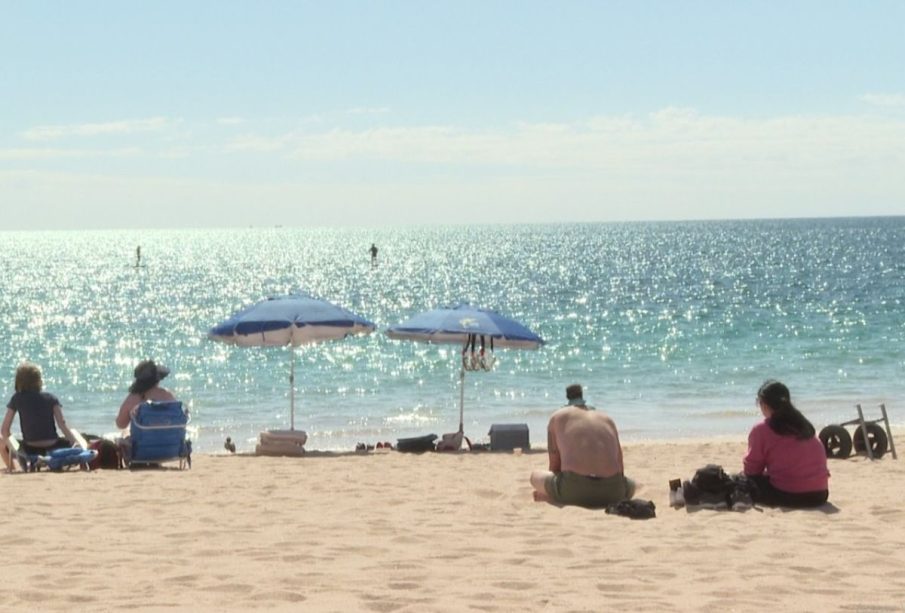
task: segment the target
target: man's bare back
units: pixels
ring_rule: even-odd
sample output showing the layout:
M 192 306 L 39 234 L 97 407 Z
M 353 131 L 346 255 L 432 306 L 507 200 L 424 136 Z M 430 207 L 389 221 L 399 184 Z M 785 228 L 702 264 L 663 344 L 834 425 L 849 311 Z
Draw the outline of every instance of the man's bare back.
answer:
M 571 472 L 586 476 L 609 477 L 624 472 L 622 452 L 616 427 L 612 419 L 606 414 L 582 405 L 574 406 L 570 405 L 557 410 L 551 418 L 548 427 L 548 448 L 550 459 L 550 471 L 555 472 Z
M 566 387 L 566 397 L 569 404 L 555 411 L 548 424 L 548 447 L 549 471 L 536 470 L 531 473 L 530 480 L 535 501 L 577 505 L 592 508 L 600 508 L 621 500 L 630 499 L 634 494 L 636 486 L 634 481 L 625 476 L 622 451 L 615 423 L 607 414 L 598 411 L 584 402 L 582 385 L 576 383 Z

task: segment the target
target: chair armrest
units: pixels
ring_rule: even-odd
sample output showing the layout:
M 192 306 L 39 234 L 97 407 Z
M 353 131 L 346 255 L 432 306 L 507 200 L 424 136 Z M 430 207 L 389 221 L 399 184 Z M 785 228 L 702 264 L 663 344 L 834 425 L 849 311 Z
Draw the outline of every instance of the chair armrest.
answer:
M 78 430 L 74 429 L 70 429 L 70 431 L 73 436 L 74 441 L 73 442 L 75 446 L 85 450 L 89 448 L 86 440 L 83 436 Z
M 20 460 L 20 454 L 19 456 L 20 448 L 19 443 L 16 437 L 11 434 L 6 440 L 6 445 L 10 458 L 9 472 L 14 472 L 17 466 L 24 471 L 25 469 Z

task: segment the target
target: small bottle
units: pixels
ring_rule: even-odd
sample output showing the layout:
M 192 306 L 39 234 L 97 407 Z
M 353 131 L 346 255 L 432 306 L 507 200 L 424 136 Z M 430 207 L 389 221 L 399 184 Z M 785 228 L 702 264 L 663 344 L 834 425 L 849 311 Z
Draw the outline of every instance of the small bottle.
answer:
M 673 479 L 669 481 L 669 503 L 671 507 L 678 508 L 682 507 L 685 505 L 683 488 L 681 479 Z

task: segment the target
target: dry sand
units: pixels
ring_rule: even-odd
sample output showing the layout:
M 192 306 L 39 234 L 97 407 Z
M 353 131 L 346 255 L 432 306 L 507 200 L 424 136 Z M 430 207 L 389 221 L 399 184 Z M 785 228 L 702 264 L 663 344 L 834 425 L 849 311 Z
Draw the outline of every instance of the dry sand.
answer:
M 0 533 L 5 550 L 3 610 L 109 610 L 125 608 L 147 610 L 466 611 L 672 611 L 754 611 L 777 608 L 793 611 L 905 611 L 905 460 L 855 458 L 831 462 L 831 506 L 813 511 L 755 510 L 744 512 L 674 510 L 667 506 L 667 480 L 672 477 L 690 478 L 695 469 L 711 461 L 738 471 L 744 442 L 627 443 L 625 453 L 627 472 L 639 482 L 637 496 L 657 503 L 656 519 L 635 521 L 595 511 L 532 502 L 528 474 L 547 465 L 544 452 L 513 454 L 468 453 L 411 455 L 392 452 L 297 458 L 196 456 L 193 470 L 110 471 L 0 475 L 9 516 Z

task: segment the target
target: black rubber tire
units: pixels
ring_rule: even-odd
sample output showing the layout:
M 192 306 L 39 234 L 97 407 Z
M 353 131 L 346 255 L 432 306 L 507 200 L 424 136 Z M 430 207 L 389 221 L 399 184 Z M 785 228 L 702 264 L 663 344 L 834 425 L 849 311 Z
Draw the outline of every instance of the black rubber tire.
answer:
M 875 423 L 866 423 L 868 441 L 874 458 L 879 459 L 886 453 L 888 446 L 888 438 L 884 428 Z M 857 425 L 853 438 L 854 449 L 856 453 L 866 453 L 866 446 L 864 440 L 864 435 L 860 426 Z
M 827 458 L 844 459 L 849 457 L 852 451 L 852 440 L 847 430 L 841 426 L 837 425 L 829 425 L 821 430 L 818 437 L 824 447 Z

